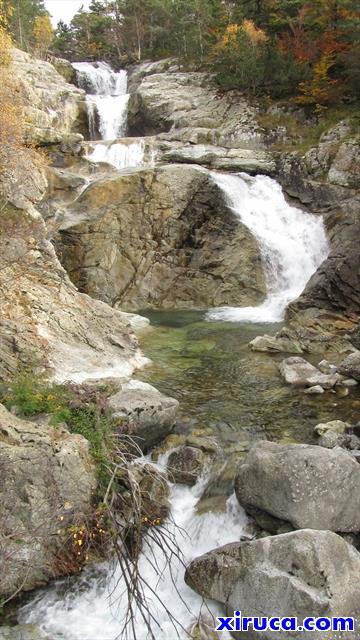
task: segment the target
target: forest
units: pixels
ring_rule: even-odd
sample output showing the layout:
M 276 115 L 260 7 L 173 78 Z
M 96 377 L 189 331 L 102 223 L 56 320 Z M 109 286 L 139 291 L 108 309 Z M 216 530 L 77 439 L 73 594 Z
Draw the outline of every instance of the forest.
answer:
M 239 89 L 257 95 L 267 95 L 277 98 L 293 98 L 298 104 L 323 106 L 356 99 L 360 90 L 360 13 L 358 0 L 231 0 L 93 0 L 89 10 L 80 9 L 70 24 L 60 23 L 53 34 L 50 19 L 41 0 L 21 0 L 21 8 L 18 0 L 2 0 L 2 12 L 7 18 L 11 38 L 23 49 L 36 49 L 42 55 L 49 50 L 56 55 L 72 60 L 105 60 L 117 67 L 148 59 L 176 57 L 187 67 L 206 68 L 215 73 L 218 83 L 224 90 Z

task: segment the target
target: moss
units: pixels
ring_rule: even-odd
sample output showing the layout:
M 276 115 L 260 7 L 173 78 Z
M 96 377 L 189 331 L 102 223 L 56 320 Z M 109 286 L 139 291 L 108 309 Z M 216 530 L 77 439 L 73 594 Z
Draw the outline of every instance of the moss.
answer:
M 80 434 L 90 442 L 90 451 L 96 466 L 98 485 L 96 496 L 100 502 L 106 490 L 109 479 L 109 473 L 108 469 L 111 462 L 113 446 L 113 435 L 116 424 L 106 411 L 106 396 L 109 390 L 106 386 L 98 390 L 82 388 L 82 393 L 78 392 L 76 387 L 69 385 L 60 385 L 50 383 L 45 376 L 37 374 L 33 371 L 21 371 L 14 379 L 8 387 L 4 386 L 0 389 L 0 402 L 6 406 L 9 410 L 15 407 L 18 415 L 29 418 L 44 414 L 51 414 L 50 425 L 55 426 L 61 423 L 65 423 L 71 433 Z

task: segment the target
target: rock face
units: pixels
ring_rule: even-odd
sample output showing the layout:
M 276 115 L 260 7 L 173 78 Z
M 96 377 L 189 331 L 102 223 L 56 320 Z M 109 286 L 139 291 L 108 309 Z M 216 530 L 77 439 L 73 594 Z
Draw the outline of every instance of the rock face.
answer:
M 265 295 L 265 283 L 257 241 L 227 206 L 223 195 L 207 170 L 189 165 L 171 165 L 135 171 L 98 180 L 91 184 L 68 210 L 60 225 L 60 237 L 59 246 L 64 264 L 73 282 L 83 291 L 102 300 L 128 309 L 149 307 L 176 308 L 200 308 L 230 304 L 240 305 L 260 303 Z
M 290 311 L 297 312 L 310 307 L 320 308 L 343 313 L 360 313 L 360 259 L 356 240 L 360 229 L 360 200 L 359 193 L 360 183 L 359 179 L 360 161 L 360 137 L 351 129 L 354 125 L 349 121 L 344 120 L 323 134 L 318 145 L 310 150 L 301 158 L 293 156 L 287 158 L 283 157 L 280 163 L 279 176 L 282 183 L 289 193 L 307 202 L 314 208 L 324 212 L 331 245 L 331 251 L 328 257 L 313 276 L 300 298 L 290 305 Z
M 181 146 L 168 143 L 163 143 L 161 152 L 158 152 L 163 162 L 190 163 L 206 166 L 213 169 L 225 171 L 243 171 L 253 175 L 260 173 L 272 175 L 275 171 L 275 163 L 270 153 L 264 150 L 244 149 L 230 149 L 208 145 L 193 145 Z
M 175 423 L 177 410 L 179 403 L 173 398 L 166 397 L 149 384 L 139 381 L 133 380 L 121 386 L 123 388 L 117 393 L 109 398 L 109 406 L 112 412 L 114 418 L 123 418 L 125 422 L 126 433 L 128 433 L 142 450 L 146 451 L 161 440 L 165 438 L 171 431 Z
M 331 389 L 340 380 L 340 376 L 336 373 L 326 374 L 322 373 L 315 367 L 301 357 L 292 357 L 284 360 L 280 363 L 279 368 L 280 372 L 286 383 L 301 387 L 312 387 L 318 385 L 325 389 Z
M 339 366 L 339 372 L 345 376 L 349 376 L 353 378 L 358 381 L 360 381 L 360 351 L 355 351 L 357 352 L 351 354 L 342 361 Z
M 1 541 L 0 550 L 2 569 L 0 579 L 0 596 L 13 595 L 17 589 L 26 590 L 33 589 L 66 572 L 66 551 L 64 541 L 67 537 L 67 528 L 74 524 L 82 524 L 91 512 L 92 493 L 97 485 L 87 442 L 81 435 L 72 435 L 64 428 L 47 426 L 22 420 L 12 415 L 0 404 L 0 466 L 2 480 L 0 490 L 0 523 Z
M 137 346 L 137 342 L 129 324 L 127 316 L 98 301 L 91 300 L 88 296 L 78 293 L 58 261 L 52 244 L 47 240 L 45 225 L 39 214 L 33 214 L 8 206 L 4 211 L 1 221 L 0 248 L 0 291 L 3 302 L 0 314 L 0 377 L 9 377 L 20 366 L 30 365 L 45 368 L 59 381 L 70 380 L 80 382 L 88 378 L 98 378 L 115 376 L 125 379 L 130 377 L 134 369 L 144 363 Z
M 245 507 L 255 507 L 291 524 L 297 529 L 306 528 L 330 530 L 337 532 L 360 532 L 360 466 L 351 455 L 340 449 L 326 449 L 320 446 L 291 444 L 281 445 L 270 442 L 261 441 L 253 446 L 244 462 L 240 467 L 235 483 L 235 489 L 238 500 Z
M 45 636 L 38 625 L 28 624 L 22 624 L 12 627 L 0 627 L 0 640 L 48 640 L 48 637 Z
M 85 101 L 85 92 L 67 83 L 62 75 L 58 73 L 53 65 L 42 60 L 38 60 L 21 50 L 12 49 L 12 70 L 20 85 L 27 123 L 27 140 L 32 143 L 39 144 L 51 144 L 61 142 L 64 135 L 77 130 L 86 118 Z
M 169 479 L 173 482 L 181 484 L 185 484 L 191 486 L 195 484 L 203 472 L 210 461 L 210 456 L 199 448 L 183 445 L 170 454 L 167 467 Z
M 135 90 L 129 100 L 129 125 L 131 135 L 151 135 L 165 133 L 164 138 L 194 144 L 213 144 L 229 148 L 258 147 L 262 142 L 262 134 L 256 120 L 256 110 L 238 93 L 232 92 L 222 95 L 208 74 L 200 72 L 183 72 L 171 61 L 160 61 L 159 65 L 146 63 L 137 67 L 133 79 L 130 74 L 130 87 Z
M 229 544 L 193 560 L 186 572 L 185 581 L 203 597 L 214 599 L 225 605 L 227 614 L 232 616 L 240 607 L 243 616 L 277 616 L 282 617 L 297 616 L 300 622 L 310 615 L 315 617 L 332 616 L 351 616 L 358 620 L 360 613 L 360 586 L 357 578 L 360 568 L 360 555 L 355 549 L 339 536 L 328 531 L 301 530 L 273 537 L 268 537 L 255 541 Z M 248 632 L 234 634 L 235 638 L 253 639 L 279 638 L 279 632 L 255 631 L 249 628 Z M 348 637 L 349 633 L 315 632 L 310 635 L 318 640 L 325 639 Z M 299 638 L 304 636 L 304 632 L 288 631 L 284 636 Z

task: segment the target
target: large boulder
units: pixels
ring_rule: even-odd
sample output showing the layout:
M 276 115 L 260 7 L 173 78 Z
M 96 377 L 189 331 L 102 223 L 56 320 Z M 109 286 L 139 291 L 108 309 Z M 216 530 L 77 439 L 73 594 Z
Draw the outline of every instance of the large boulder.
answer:
M 140 381 L 133 380 L 123 385 L 121 390 L 109 398 L 109 404 L 113 417 L 122 420 L 123 424 L 119 426 L 121 433 L 129 434 L 140 449 L 146 451 L 163 439 L 171 432 L 176 420 L 176 415 L 179 404 L 176 399 L 165 396 L 149 384 Z
M 76 566 L 76 558 L 68 557 L 69 527 L 83 525 L 92 514 L 92 495 L 97 483 L 87 440 L 79 435 L 71 435 L 66 429 L 23 420 L 13 415 L 0 404 L 0 467 L 2 480 L 0 487 L 0 551 L 2 571 L 0 577 L 0 596 L 10 597 L 19 590 L 29 590 L 41 586 L 53 578 L 68 572 L 70 565 Z
M 86 189 L 60 221 L 60 234 L 58 245 L 62 261 L 73 282 L 83 291 L 106 302 L 129 309 L 150 307 L 161 308 L 203 308 L 227 305 L 256 305 L 263 300 L 266 288 L 258 243 L 249 230 L 227 206 L 224 195 L 209 172 L 197 166 L 176 164 L 134 171 L 97 180 Z
M 326 529 L 337 532 L 360 532 L 360 466 L 350 454 L 339 448 L 329 449 L 314 445 L 287 444 L 283 445 L 262 441 L 253 446 L 239 470 L 235 483 L 235 490 L 238 499 L 245 509 L 255 507 L 291 524 L 296 528 Z
M 28 142 L 38 144 L 54 144 L 62 141 L 64 135 L 76 130 L 86 117 L 85 104 L 85 92 L 66 82 L 64 78 L 55 68 L 52 64 L 35 58 L 23 51 L 16 49 L 12 49 L 12 71 L 20 87 L 20 93 L 26 117 L 26 136 Z
M 360 567 L 360 554 L 341 537 L 329 531 L 302 530 L 248 542 L 236 542 L 214 550 L 192 561 L 186 572 L 185 581 L 203 597 L 214 599 L 225 605 L 227 615 L 233 616 L 235 611 L 241 610 L 243 616 L 276 617 L 298 616 L 299 625 L 305 617 L 312 616 L 317 617 L 350 616 L 358 620 L 360 615 L 360 584 L 358 578 Z M 268 631 L 255 631 L 250 627 L 248 631 L 234 634 L 236 638 L 253 640 L 257 639 L 276 638 L 284 634 Z M 318 640 L 329 640 L 350 637 L 350 633 L 319 632 L 313 631 L 310 636 Z M 287 631 L 286 636 L 292 638 L 304 637 L 304 631 Z
M 145 362 L 139 351 L 137 341 L 131 327 L 131 318 L 77 291 L 58 261 L 53 245 L 49 242 L 44 222 L 39 214 L 31 214 L 7 205 L 3 211 L 0 224 L 0 291 L 3 302 L 0 313 L 0 378 L 10 377 L 18 368 L 26 366 L 44 368 L 59 381 L 71 380 L 78 383 L 91 378 L 117 377 L 128 380 L 134 370 Z
M 330 389 L 340 380 L 340 376 L 337 373 L 325 374 L 301 357 L 291 357 L 282 361 L 279 366 L 280 372 L 286 383 L 301 387 L 311 387 L 318 385 L 325 389 Z
M 360 351 L 356 351 L 345 358 L 340 364 L 338 368 L 339 372 L 343 375 L 348 376 L 355 379 L 355 380 L 360 381 Z

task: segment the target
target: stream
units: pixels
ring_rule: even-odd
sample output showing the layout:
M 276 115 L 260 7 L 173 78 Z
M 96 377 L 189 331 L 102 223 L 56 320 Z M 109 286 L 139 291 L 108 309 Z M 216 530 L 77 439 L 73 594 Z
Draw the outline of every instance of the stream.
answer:
M 247 344 L 259 334 L 273 334 L 280 329 L 286 305 L 302 291 L 306 283 L 327 254 L 328 247 L 322 219 L 289 206 L 277 182 L 263 176 L 216 174 L 212 177 L 224 192 L 228 205 L 257 238 L 261 251 L 268 292 L 263 304 L 257 307 L 163 312 L 138 311 L 150 319 L 152 327 L 141 336 L 142 350 L 154 363 L 137 373 L 137 378 L 152 384 L 162 392 L 179 400 L 180 408 L 173 442 L 186 436 L 209 436 L 217 442 L 221 453 L 211 469 L 192 487 L 171 484 L 172 514 L 168 524 L 182 552 L 184 563 L 215 547 L 241 539 L 249 520 L 233 495 L 233 479 L 239 461 L 256 439 L 268 439 L 280 442 L 313 442 L 313 428 L 317 423 L 337 419 L 356 421 L 360 400 L 356 390 L 346 397 L 332 391 L 320 396 L 305 395 L 302 391 L 287 387 L 280 380 L 278 362 L 284 357 L 251 352 Z M 36 594 L 19 612 L 19 621 L 39 624 L 52 640 L 113 640 L 124 637 L 123 622 L 125 612 L 124 581 L 115 562 L 86 570 L 81 576 L 62 580 Z M 89 127 L 94 146 L 88 159 L 95 162 L 108 161 L 119 169 L 142 165 L 144 143 L 118 140 L 126 133 L 127 81 L 125 72 L 114 73 L 106 64 L 77 63 L 78 82 L 87 92 Z M 189 637 L 187 633 L 200 614 L 207 618 L 218 611 L 217 604 L 204 602 L 183 582 L 184 564 L 174 557 L 171 568 L 145 538 L 145 550 L 140 559 L 140 570 L 153 590 L 144 591 L 149 605 L 160 626 L 153 629 L 157 640 L 172 640 Z M 153 461 L 160 470 L 165 468 L 168 453 L 161 445 L 154 453 Z M 136 640 L 145 640 L 149 637 L 140 615 L 135 613 Z M 172 623 L 163 606 L 164 602 L 178 622 Z M 153 551 L 156 556 L 157 571 L 148 559 Z

